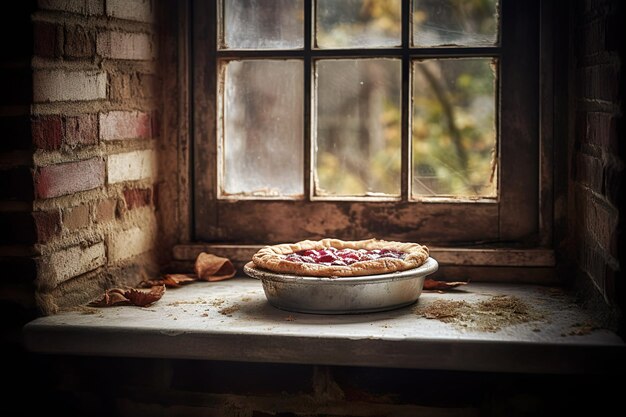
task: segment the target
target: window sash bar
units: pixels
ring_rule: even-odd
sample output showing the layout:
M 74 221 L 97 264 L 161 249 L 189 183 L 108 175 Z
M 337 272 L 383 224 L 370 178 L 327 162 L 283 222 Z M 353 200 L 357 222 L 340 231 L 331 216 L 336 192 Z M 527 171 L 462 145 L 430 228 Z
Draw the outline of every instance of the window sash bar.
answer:
M 346 58 L 376 56 L 379 57 L 397 57 L 408 56 L 409 58 L 468 57 L 499 57 L 502 52 L 502 47 L 470 47 L 426 48 L 417 48 L 403 47 L 401 48 L 338 49 L 321 49 L 267 50 L 237 50 L 233 49 L 225 50 L 217 50 L 216 54 L 218 58 L 279 58 L 283 57 L 288 58 L 304 57 L 308 56 L 312 58 Z M 305 42 L 312 42 L 311 36 L 305 36 Z

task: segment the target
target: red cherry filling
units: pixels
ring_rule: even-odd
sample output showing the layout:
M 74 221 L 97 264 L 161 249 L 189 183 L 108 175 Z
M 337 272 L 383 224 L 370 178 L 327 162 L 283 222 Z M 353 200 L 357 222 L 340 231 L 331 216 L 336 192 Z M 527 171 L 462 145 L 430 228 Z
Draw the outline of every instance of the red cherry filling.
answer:
M 286 255 L 285 258 L 287 261 L 304 263 L 312 263 L 330 265 L 338 265 L 347 266 L 359 261 L 373 260 L 381 258 L 388 258 L 403 259 L 406 253 L 390 249 L 376 249 L 372 250 L 358 249 L 343 249 L 339 250 L 333 247 L 323 249 L 319 250 L 310 249 L 308 250 L 303 250 Z

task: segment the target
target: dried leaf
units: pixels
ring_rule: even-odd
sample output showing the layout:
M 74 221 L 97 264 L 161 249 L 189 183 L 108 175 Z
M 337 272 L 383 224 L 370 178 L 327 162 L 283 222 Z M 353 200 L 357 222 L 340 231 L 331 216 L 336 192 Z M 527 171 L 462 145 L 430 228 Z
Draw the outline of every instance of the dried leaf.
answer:
M 195 269 L 198 279 L 206 281 L 218 281 L 232 278 L 236 272 L 235 268 L 229 259 L 203 252 L 198 255 L 195 264 Z
M 142 307 L 148 306 L 159 300 L 165 292 L 165 285 L 155 286 L 150 289 L 150 291 L 145 291 L 133 289 L 128 290 L 124 295 L 128 298 L 130 302 L 134 305 Z
M 147 306 L 159 300 L 165 292 L 165 285 L 152 287 L 150 291 L 146 291 L 131 289 L 126 290 L 118 288 L 114 288 L 106 291 L 102 298 L 89 304 L 90 306 L 99 307 L 105 307 L 129 305 L 133 305 L 143 307 Z
M 198 279 L 192 274 L 165 274 L 162 279 L 148 280 L 141 281 L 138 286 L 144 288 L 150 288 L 154 286 L 159 286 L 164 285 L 168 288 L 175 288 L 188 283 L 196 281 Z
M 427 278 L 424 280 L 423 290 L 443 291 L 447 290 L 452 289 L 459 286 L 468 284 L 468 282 L 453 282 L 439 281 Z

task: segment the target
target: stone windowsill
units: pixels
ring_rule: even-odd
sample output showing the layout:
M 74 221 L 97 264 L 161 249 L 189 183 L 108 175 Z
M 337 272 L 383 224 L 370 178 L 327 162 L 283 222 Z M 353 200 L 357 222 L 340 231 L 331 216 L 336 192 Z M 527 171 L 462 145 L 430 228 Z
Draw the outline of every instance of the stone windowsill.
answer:
M 211 360 L 364 366 L 533 373 L 598 373 L 622 371 L 625 343 L 609 330 L 597 329 L 582 335 L 574 335 L 578 324 L 592 323 L 592 318 L 558 290 L 538 286 L 501 284 L 469 284 L 461 291 L 442 294 L 426 292 L 418 299 L 418 305 L 425 305 L 437 299 L 464 300 L 472 303 L 496 295 L 515 295 L 536 308 L 544 316 L 543 320 L 506 327 L 496 332 L 489 332 L 461 329 L 449 324 L 416 316 L 413 306 L 386 312 L 351 315 L 316 315 L 295 313 L 279 310 L 268 304 L 259 281 L 247 278 L 212 283 L 196 283 L 167 292 L 159 302 L 148 308 L 124 307 L 79 310 L 41 318 L 27 324 L 24 330 L 25 343 L 30 350 L 41 353 L 111 356 L 180 358 Z

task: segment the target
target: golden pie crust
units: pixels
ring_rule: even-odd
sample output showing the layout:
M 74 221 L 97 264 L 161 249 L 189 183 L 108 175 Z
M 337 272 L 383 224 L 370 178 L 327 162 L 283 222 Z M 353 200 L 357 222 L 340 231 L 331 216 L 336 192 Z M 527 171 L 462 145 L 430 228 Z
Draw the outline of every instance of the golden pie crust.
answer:
M 280 244 L 262 247 L 252 258 L 254 266 L 275 272 L 306 276 L 327 277 L 341 277 L 374 275 L 406 270 L 422 266 L 429 256 L 429 251 L 427 247 L 416 243 L 406 243 L 373 239 L 356 241 L 345 241 L 337 239 L 328 238 L 317 241 L 306 240 L 290 244 Z M 349 265 L 330 265 L 326 264 L 288 261 L 284 258 L 288 255 L 300 251 L 313 249 L 318 250 L 325 249 L 333 247 L 339 250 L 343 249 L 366 250 L 387 249 L 405 253 L 403 259 L 383 257 L 372 260 L 357 261 Z

